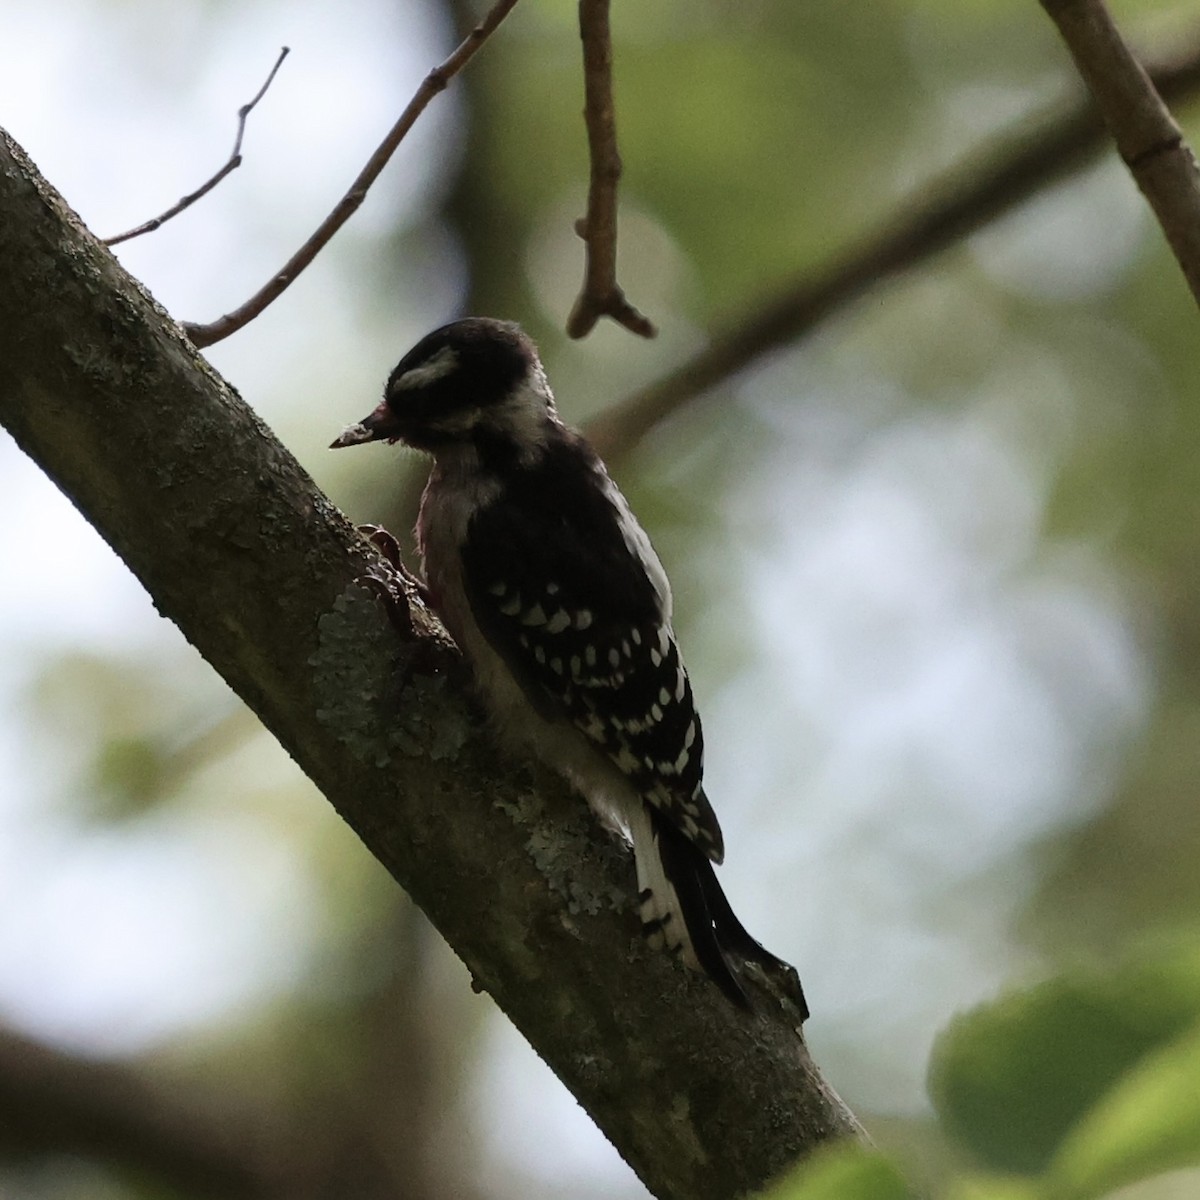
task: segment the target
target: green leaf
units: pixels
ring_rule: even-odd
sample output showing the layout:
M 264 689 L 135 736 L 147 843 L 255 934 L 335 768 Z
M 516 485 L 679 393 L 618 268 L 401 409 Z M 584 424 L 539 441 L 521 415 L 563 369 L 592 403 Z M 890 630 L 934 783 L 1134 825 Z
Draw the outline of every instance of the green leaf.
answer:
M 1200 1023 L 1182 1038 L 1160 1049 L 1129 1072 L 1068 1137 L 1049 1172 L 1050 1195 L 1078 1200 L 1089 1200 L 1130 1182 L 1178 1168 L 1200 1164 Z
M 913 1200 L 913 1195 L 895 1165 L 878 1153 L 855 1145 L 840 1145 L 818 1152 L 804 1162 L 799 1168 L 761 1195 L 760 1200 Z
M 1108 976 L 1081 973 L 1063 976 L 981 1008 L 954 1021 L 936 1046 L 930 1077 L 930 1091 L 946 1129 L 990 1167 L 1002 1171 L 1035 1173 L 1046 1169 L 1067 1132 L 1137 1061 L 1178 1036 L 1200 1017 L 1200 945 L 1190 944 L 1154 960 L 1132 964 Z
M 1037 1184 L 1027 1179 L 1008 1176 L 971 1176 L 955 1179 L 949 1184 L 945 1193 L 945 1200 L 1039 1200 L 1044 1194 Z

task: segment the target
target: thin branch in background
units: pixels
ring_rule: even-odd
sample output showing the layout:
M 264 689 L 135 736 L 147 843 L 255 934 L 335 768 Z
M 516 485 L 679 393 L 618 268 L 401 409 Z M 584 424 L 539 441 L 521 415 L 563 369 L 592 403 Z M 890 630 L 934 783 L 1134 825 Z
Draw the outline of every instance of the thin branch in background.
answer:
M 271 1114 L 244 1106 L 240 1112 L 230 1107 L 229 1097 L 156 1082 L 132 1065 L 79 1058 L 0 1026 L 0 1152 L 20 1159 L 32 1154 L 83 1155 L 152 1174 L 156 1182 L 179 1188 L 181 1194 L 235 1198 L 280 1195 L 295 1150 L 272 1124 Z
M 589 333 L 601 316 L 608 316 L 627 329 L 643 337 L 654 337 L 656 326 L 627 300 L 616 279 L 617 229 L 617 189 L 622 169 L 616 138 L 612 77 L 612 51 L 608 0 L 579 0 L 579 16 L 583 53 L 585 92 L 585 116 L 591 165 L 587 213 L 576 225 L 576 231 L 586 244 L 585 281 L 567 322 L 567 334 L 578 339 Z
M 965 161 L 895 209 L 903 215 L 888 222 L 823 267 L 809 273 L 752 308 L 748 316 L 715 335 L 705 348 L 657 381 L 630 396 L 589 423 L 587 435 L 602 455 L 610 459 L 630 450 L 647 433 L 686 404 L 776 350 L 786 346 L 878 284 L 920 264 L 1013 209 L 1050 184 L 1079 170 L 1106 147 L 1105 129 L 1091 104 L 1081 102 L 1068 112 L 1039 123 L 1032 133 L 1015 135 Z M 1197 35 L 1183 53 L 1149 71 L 1162 96 L 1178 101 L 1195 97 L 1200 90 L 1200 39 Z
M 1193 153 L 1150 78 L 1125 43 L 1102 0 L 1040 0 L 1044 9 L 1055 23 L 1097 105 L 1123 159 L 1156 216 L 1194 296 L 1200 304 L 1200 173 Z
M 434 97 L 448 86 L 451 79 L 461 71 L 515 6 L 518 0 L 499 0 L 446 60 L 429 72 L 398 120 L 372 155 L 347 192 L 317 229 L 288 261 L 255 295 L 234 311 L 208 324 L 184 323 L 183 328 L 196 347 L 203 348 L 226 338 L 253 320 L 282 294 L 361 205 L 372 185 L 418 118 Z
M 200 187 L 182 198 L 173 206 L 160 215 L 128 231 L 102 240 L 106 246 L 113 246 L 136 237 L 155 231 L 165 223 L 185 210 L 209 192 L 242 163 L 241 149 L 248 117 L 268 90 L 290 49 L 284 46 L 266 80 L 252 99 L 238 110 L 238 124 L 234 147 L 228 160 L 220 169 Z
M 445 1123 L 443 1095 L 450 1085 L 439 1077 L 435 1065 L 440 1055 L 458 1061 L 462 1047 L 444 1021 L 444 1007 L 430 1003 L 429 953 L 436 935 L 408 897 L 397 888 L 386 919 L 361 932 L 362 944 L 356 951 L 372 975 L 394 961 L 384 981 L 353 1002 L 336 1030 L 362 1031 L 373 1053 L 348 1055 L 348 1068 L 306 1092 L 303 1104 L 275 1104 L 276 1086 L 261 1094 L 224 1082 L 210 1068 L 195 1078 L 146 1058 L 103 1060 L 58 1049 L 0 1023 L 0 1155 L 6 1164 L 44 1157 L 82 1156 L 138 1174 L 152 1187 L 182 1196 L 226 1200 L 315 1200 L 319 1197 L 350 1196 L 357 1200 L 455 1196 L 457 1200 L 477 1196 L 475 1190 L 445 1183 L 446 1167 L 428 1152 Z

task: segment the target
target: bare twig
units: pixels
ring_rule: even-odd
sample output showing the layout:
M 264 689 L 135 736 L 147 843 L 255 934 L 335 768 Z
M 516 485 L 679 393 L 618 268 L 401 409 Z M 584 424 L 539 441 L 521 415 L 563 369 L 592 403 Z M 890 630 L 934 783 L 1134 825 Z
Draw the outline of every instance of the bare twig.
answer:
M 372 155 L 347 192 L 318 228 L 280 270 L 254 296 L 234 311 L 208 324 L 184 323 L 184 329 L 195 346 L 202 348 L 230 336 L 257 316 L 285 291 L 363 202 L 369 189 L 420 115 L 435 96 L 446 88 L 450 80 L 463 69 L 516 4 L 518 0 L 498 0 L 445 61 L 429 72 L 398 120 Z
M 917 265 L 1013 209 L 1052 182 L 1073 173 L 1097 155 L 1106 145 L 1103 125 L 1090 104 L 1082 103 L 1055 118 L 1041 121 L 1032 133 L 1014 136 L 969 159 L 896 208 L 903 216 L 886 224 L 829 263 L 759 303 L 742 319 L 727 326 L 700 352 L 651 385 L 635 393 L 589 423 L 587 434 L 602 454 L 611 459 L 630 449 L 650 430 L 693 399 L 749 366 L 763 356 L 792 342 L 873 287 Z M 1151 69 L 1150 73 L 1164 98 L 1180 100 L 1200 93 L 1200 37 L 1180 55 Z
M 576 231 L 586 244 L 585 281 L 567 322 L 567 334 L 578 339 L 589 333 L 601 316 L 608 316 L 632 332 L 647 338 L 656 334 L 655 325 L 628 301 L 616 279 L 617 227 L 617 189 L 622 167 L 617 147 L 612 82 L 612 52 L 608 0 L 579 0 L 579 16 L 583 53 L 585 90 L 585 115 L 591 164 L 587 215 L 576 223 Z
M 1149 77 L 1125 43 L 1102 0 L 1041 0 L 1042 6 L 1056 24 L 1111 133 L 1121 156 L 1156 216 L 1196 300 L 1200 304 L 1200 173 L 1193 153 Z
M 180 199 L 177 203 L 160 215 L 128 231 L 103 240 L 105 245 L 111 246 L 154 231 L 199 200 L 242 164 L 241 149 L 248 116 L 268 90 L 289 51 L 285 45 L 281 50 L 275 63 L 262 86 L 252 99 L 238 110 L 238 124 L 234 147 L 227 162 L 199 188 Z

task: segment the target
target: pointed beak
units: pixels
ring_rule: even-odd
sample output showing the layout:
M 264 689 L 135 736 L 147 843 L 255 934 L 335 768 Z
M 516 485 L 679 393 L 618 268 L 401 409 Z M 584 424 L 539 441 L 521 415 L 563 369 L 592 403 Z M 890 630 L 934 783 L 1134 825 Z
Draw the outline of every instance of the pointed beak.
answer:
M 340 448 L 383 439 L 393 442 L 399 438 L 398 422 L 385 400 L 369 415 L 360 421 L 347 427 L 336 440 L 331 443 L 330 448 Z

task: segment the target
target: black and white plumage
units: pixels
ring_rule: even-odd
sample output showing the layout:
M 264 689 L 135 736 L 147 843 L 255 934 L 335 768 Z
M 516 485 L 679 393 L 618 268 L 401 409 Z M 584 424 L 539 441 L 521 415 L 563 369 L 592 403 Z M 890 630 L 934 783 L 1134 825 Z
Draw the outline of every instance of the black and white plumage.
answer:
M 561 423 L 534 344 L 515 324 L 467 318 L 430 333 L 405 356 L 389 377 L 382 404 L 333 443 L 336 448 L 384 438 L 431 453 L 435 461 L 422 500 L 416 533 L 432 604 L 473 667 L 481 692 L 498 726 L 572 781 L 606 823 L 626 831 L 634 847 L 643 924 L 654 939 L 711 976 L 733 1000 L 747 1003 L 736 971 L 751 962 L 770 976 L 792 980 L 800 1009 L 804 1002 L 793 969 L 765 951 L 735 918 L 712 871 L 724 854 L 721 830 L 702 786 L 703 737 L 688 677 L 672 630 L 672 594 L 662 565 L 627 503 L 586 440 Z

